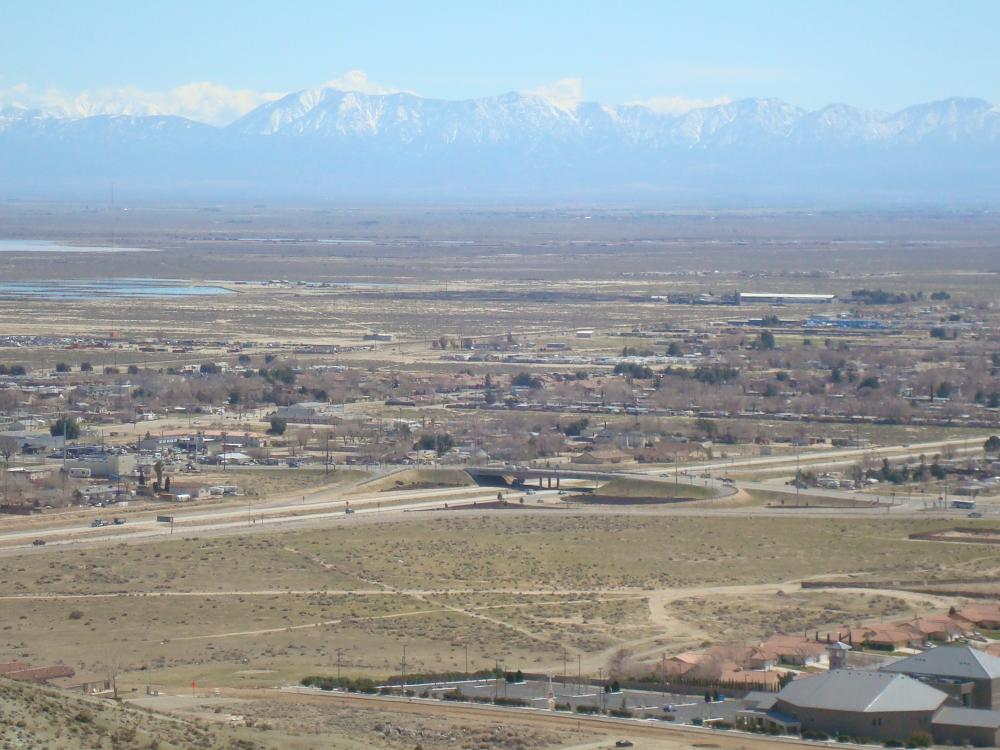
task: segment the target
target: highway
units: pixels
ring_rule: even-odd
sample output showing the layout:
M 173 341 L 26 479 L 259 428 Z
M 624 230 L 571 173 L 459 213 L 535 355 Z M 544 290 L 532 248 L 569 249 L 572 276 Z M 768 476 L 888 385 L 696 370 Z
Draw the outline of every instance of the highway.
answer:
M 311 528 L 356 518 L 370 520 L 379 515 L 398 520 L 402 513 L 467 506 L 496 501 L 497 487 L 468 487 L 388 491 L 350 496 L 342 485 L 305 494 L 301 500 L 270 501 L 247 498 L 247 504 L 213 508 L 165 505 L 127 514 L 125 525 L 90 528 L 88 519 L 103 515 L 98 511 L 71 521 L 55 516 L 51 525 L 0 532 L 0 552 L 9 553 L 33 548 L 34 539 L 46 541 L 45 547 L 121 543 L 168 538 L 172 533 L 187 536 L 225 534 L 279 528 Z M 758 480 L 739 479 L 735 484 L 736 489 L 783 493 L 788 507 L 713 508 L 704 502 L 691 506 L 682 503 L 651 506 L 570 506 L 568 512 L 656 513 L 710 516 L 755 515 L 801 515 L 859 517 L 878 515 L 938 515 L 955 518 L 966 516 L 967 512 L 926 506 L 937 498 L 882 491 L 878 493 L 809 487 L 798 492 L 781 477 Z M 901 446 L 811 451 L 796 460 L 798 467 L 813 469 L 852 464 L 861 457 L 915 458 L 951 448 L 961 452 L 981 449 L 967 446 L 971 441 L 944 440 Z M 686 465 L 678 473 L 682 482 L 723 490 L 726 486 L 717 476 L 738 468 L 745 472 L 787 469 L 789 477 L 794 475 L 796 458 L 786 455 L 727 460 L 712 460 Z M 630 477 L 665 482 L 676 481 L 671 467 L 638 470 L 632 467 L 609 472 L 590 472 L 561 468 L 531 470 L 580 481 L 580 474 Z M 504 492 L 514 507 L 556 501 L 556 490 L 532 490 L 533 495 L 515 488 Z M 855 500 L 861 507 L 830 508 L 831 501 L 838 504 Z M 173 516 L 174 525 L 157 521 L 157 515 Z M 115 509 L 106 509 L 104 515 L 115 515 Z

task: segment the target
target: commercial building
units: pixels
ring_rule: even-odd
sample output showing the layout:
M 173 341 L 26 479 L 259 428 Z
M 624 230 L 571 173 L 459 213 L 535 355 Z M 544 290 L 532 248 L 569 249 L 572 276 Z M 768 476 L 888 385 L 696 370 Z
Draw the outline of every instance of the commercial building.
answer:
M 1000 711 L 967 708 L 959 705 L 949 694 L 905 674 L 882 671 L 836 669 L 825 674 L 797 679 L 787 685 L 777 695 L 751 694 L 736 718 L 739 725 L 782 733 L 814 732 L 866 741 L 905 742 L 922 734 L 940 744 L 994 746 L 1000 741 Z
M 952 696 L 958 703 L 968 708 L 1000 710 L 1000 658 L 967 646 L 940 646 L 882 667 L 882 672 L 904 674 L 920 680 Z

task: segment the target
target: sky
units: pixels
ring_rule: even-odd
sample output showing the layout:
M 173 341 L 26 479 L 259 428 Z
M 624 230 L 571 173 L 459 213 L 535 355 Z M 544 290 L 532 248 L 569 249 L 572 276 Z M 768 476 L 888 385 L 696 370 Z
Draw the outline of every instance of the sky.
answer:
M 952 96 L 975 96 L 1000 104 L 1000 2 L 993 0 L 951 2 L 844 0 L 651 2 L 620 0 L 514 0 L 318 2 L 238 0 L 149 2 L 12 0 L 4 3 L 0 28 L 0 106 L 14 103 L 85 114 L 107 111 L 157 111 L 221 124 L 283 93 L 329 84 L 371 92 L 404 90 L 432 98 L 465 99 L 514 91 L 533 92 L 568 101 L 583 99 L 607 103 L 646 102 L 661 110 L 682 112 L 695 106 L 752 97 L 774 97 L 812 110 L 834 102 L 892 111 L 914 104 Z

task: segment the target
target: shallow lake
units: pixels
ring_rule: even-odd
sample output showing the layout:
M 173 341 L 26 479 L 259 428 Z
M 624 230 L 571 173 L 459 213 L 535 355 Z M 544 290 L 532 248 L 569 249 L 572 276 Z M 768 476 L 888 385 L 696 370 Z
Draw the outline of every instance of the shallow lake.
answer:
M 0 252 L 24 253 L 29 252 L 76 253 L 106 253 L 129 252 L 159 252 L 149 249 L 125 247 L 106 247 L 62 244 L 47 240 L 20 240 L 0 239 Z
M 232 291 L 223 287 L 190 284 L 174 280 L 125 278 L 101 280 L 67 280 L 20 282 L 0 282 L 0 298 L 25 297 L 56 299 L 91 299 L 103 297 L 157 297 L 155 298 L 231 294 Z

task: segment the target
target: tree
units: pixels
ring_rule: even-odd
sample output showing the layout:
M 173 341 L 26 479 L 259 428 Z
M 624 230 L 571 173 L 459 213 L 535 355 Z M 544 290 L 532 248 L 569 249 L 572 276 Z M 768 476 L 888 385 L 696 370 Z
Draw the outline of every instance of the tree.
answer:
M 19 444 L 16 438 L 4 436 L 0 438 L 0 455 L 3 459 L 5 464 L 9 462 L 10 458 L 18 451 Z
M 50 434 L 55 437 L 63 437 L 67 440 L 74 440 L 78 438 L 80 433 L 79 425 L 75 419 L 71 417 L 61 417 L 50 425 Z
M 64 362 L 58 362 L 55 367 L 56 372 L 61 373 L 66 373 L 70 371 L 70 365 Z
M 1000 436 L 992 435 L 984 442 L 984 451 L 987 453 L 996 453 L 1000 452 Z
M 121 649 L 109 644 L 104 651 L 101 661 L 108 682 L 112 690 L 114 699 L 118 700 L 117 677 L 122 672 L 123 666 L 123 658 Z
M 270 417 L 269 421 L 270 425 L 269 434 L 276 435 L 284 435 L 287 428 L 287 420 L 281 417 L 275 415 Z
M 521 372 L 512 378 L 511 385 L 514 387 L 524 387 L 534 389 L 541 387 L 542 383 L 541 379 L 536 376 L 531 375 L 529 372 Z
M 93 365 L 88 361 L 81 363 L 80 368 L 80 372 L 93 372 Z
M 880 382 L 877 376 L 872 375 L 866 377 L 859 383 L 858 388 L 859 390 L 866 389 L 878 389 L 880 386 Z
M 454 445 L 454 440 L 450 434 L 446 433 L 440 434 L 425 434 L 421 436 L 414 446 L 414 450 L 435 450 L 438 455 L 442 455 L 450 450 Z
M 776 344 L 775 338 L 772 332 L 768 331 L 763 331 L 760 335 L 758 341 L 758 348 L 765 350 L 771 350 L 775 348 Z

